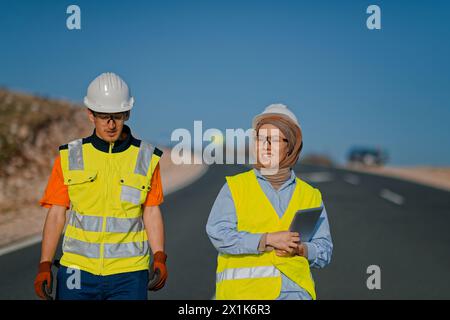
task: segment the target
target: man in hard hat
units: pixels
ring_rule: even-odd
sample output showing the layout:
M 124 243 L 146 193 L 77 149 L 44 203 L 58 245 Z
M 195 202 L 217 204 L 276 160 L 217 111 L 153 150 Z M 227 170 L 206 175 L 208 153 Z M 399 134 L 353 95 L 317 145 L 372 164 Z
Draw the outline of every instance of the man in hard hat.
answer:
M 134 137 L 129 127 L 123 123 L 129 118 L 134 102 L 127 85 L 119 76 L 113 73 L 103 73 L 90 83 L 84 100 L 90 121 L 96 126 L 91 136 L 73 141 L 60 147 L 45 193 L 40 202 L 42 206 L 49 208 L 44 226 L 40 264 L 34 284 L 36 293 L 42 299 L 50 298 L 53 277 L 51 268 L 56 249 L 66 222 L 66 210 L 70 209 L 62 247 L 63 253 L 57 275 L 56 299 L 131 299 L 136 300 L 147 299 L 147 290 L 159 290 L 164 286 L 167 276 L 163 220 L 159 206 L 163 200 L 159 163 L 162 152 L 148 143 Z M 150 272 L 158 277 L 149 288 L 150 248 L 154 255 Z
M 299 157 L 303 144 L 303 137 L 300 125 L 294 113 L 283 104 L 274 104 L 269 106 L 252 120 L 256 136 L 257 163 L 252 170 L 226 178 L 226 182 L 219 193 L 213 206 L 205 229 L 211 241 L 219 253 L 216 277 L 216 299 L 244 300 L 251 299 L 261 300 L 270 299 L 288 300 L 297 299 L 316 299 L 315 285 L 309 267 L 321 268 L 330 263 L 333 247 L 327 215 L 320 191 L 297 178 L 293 169 Z M 289 227 L 298 210 L 323 207 L 316 231 L 308 242 L 301 242 L 299 233 L 289 231 Z

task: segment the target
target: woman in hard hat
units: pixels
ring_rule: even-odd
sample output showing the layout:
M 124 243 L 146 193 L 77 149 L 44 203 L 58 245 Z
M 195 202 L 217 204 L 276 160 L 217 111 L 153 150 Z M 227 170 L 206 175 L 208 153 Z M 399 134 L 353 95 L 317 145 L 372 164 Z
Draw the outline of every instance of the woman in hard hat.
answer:
M 297 161 L 303 144 L 301 128 L 294 114 L 285 105 L 275 104 L 267 107 L 264 112 L 254 118 L 253 125 L 256 135 L 256 163 L 253 170 L 225 178 L 227 181 L 220 191 L 212 208 L 206 227 L 207 234 L 219 253 L 216 277 L 216 299 L 316 299 L 316 295 L 310 267 L 322 268 L 330 262 L 333 248 L 327 215 L 322 199 L 320 191 L 296 177 L 293 168 Z M 323 207 L 317 227 L 310 241 L 302 243 L 298 233 L 287 231 L 297 210 Z

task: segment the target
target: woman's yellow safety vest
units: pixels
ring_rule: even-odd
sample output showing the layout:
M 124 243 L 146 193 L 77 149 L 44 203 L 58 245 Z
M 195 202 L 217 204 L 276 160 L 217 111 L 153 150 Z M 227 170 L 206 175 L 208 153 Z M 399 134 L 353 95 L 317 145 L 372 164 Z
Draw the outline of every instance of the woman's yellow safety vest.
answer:
M 133 138 L 129 129 L 126 125 L 123 130 L 128 133 L 126 140 L 110 144 L 100 139 L 94 134 L 88 138 L 75 140 L 64 146 L 60 146 L 61 164 L 65 183 L 68 187 L 71 208 L 63 242 L 61 264 L 67 267 L 78 268 L 96 275 L 107 275 L 149 269 L 149 247 L 142 217 L 143 211 L 142 206 L 150 189 L 152 176 L 162 154 L 160 150 L 143 141 Z
M 239 255 L 219 254 L 216 278 L 216 299 L 243 300 L 272 300 L 277 298 L 281 291 L 282 280 L 281 272 L 307 291 L 313 299 L 317 299 L 314 284 L 307 259 L 301 256 L 285 257 L 278 257 L 274 250 L 260 254 L 249 254 Z M 288 230 L 295 213 L 299 210 L 317 207 L 321 205 L 322 199 L 320 191 L 314 188 L 298 178 L 296 180 L 296 186 L 289 204 L 281 220 L 275 210 L 259 185 L 254 170 L 226 178 L 235 205 L 237 217 L 237 230 L 252 233 L 268 233 Z

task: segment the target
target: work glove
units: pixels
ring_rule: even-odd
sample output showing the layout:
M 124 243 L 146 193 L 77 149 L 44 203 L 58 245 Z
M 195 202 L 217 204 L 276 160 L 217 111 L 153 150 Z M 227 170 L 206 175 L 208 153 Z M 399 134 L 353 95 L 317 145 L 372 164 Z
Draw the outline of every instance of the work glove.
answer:
M 154 254 L 152 273 L 154 274 L 150 278 L 148 286 L 148 290 L 155 291 L 159 290 L 164 287 L 168 275 L 167 272 L 166 262 L 167 256 L 163 251 L 159 251 Z
M 41 299 L 46 300 L 53 300 L 52 295 L 51 297 L 52 291 L 53 277 L 52 273 L 51 268 L 52 263 L 50 261 L 46 261 L 39 264 L 38 273 L 35 279 L 34 284 L 35 292 Z

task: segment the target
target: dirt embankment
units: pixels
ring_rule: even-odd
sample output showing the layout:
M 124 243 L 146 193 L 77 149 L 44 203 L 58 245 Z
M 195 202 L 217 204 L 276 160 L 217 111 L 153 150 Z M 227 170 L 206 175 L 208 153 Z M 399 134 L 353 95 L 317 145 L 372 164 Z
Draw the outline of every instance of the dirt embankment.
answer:
M 38 202 L 44 191 L 55 158 L 58 152 L 58 146 L 74 139 L 92 134 L 93 127 L 87 120 L 85 109 L 65 101 L 58 101 L 9 91 L 4 89 L 0 89 L 0 247 L 41 233 L 46 213 L 46 209 L 39 207 Z M 161 172 L 165 193 L 175 190 L 194 180 L 205 171 L 205 167 L 201 165 L 174 165 L 170 159 L 170 149 L 164 149 L 164 154 L 161 160 Z

